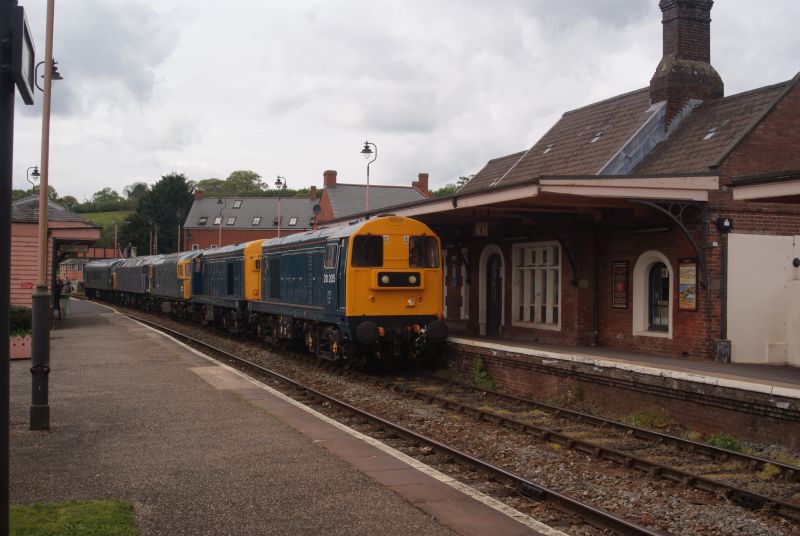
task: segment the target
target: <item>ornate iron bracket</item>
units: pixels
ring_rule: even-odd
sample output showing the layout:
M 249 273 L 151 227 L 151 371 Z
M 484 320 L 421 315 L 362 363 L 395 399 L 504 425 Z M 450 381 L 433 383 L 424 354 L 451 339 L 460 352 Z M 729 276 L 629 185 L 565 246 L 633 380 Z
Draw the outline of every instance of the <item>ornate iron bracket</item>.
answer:
M 708 289 L 709 279 L 707 267 L 708 216 L 708 207 L 706 202 L 690 201 L 628 199 L 629 202 L 644 205 L 654 209 L 668 216 L 681 230 L 690 242 L 697 255 L 699 277 L 701 288 Z M 700 245 L 686 226 L 685 217 L 688 209 L 698 210 L 700 216 L 701 234 L 701 241 Z

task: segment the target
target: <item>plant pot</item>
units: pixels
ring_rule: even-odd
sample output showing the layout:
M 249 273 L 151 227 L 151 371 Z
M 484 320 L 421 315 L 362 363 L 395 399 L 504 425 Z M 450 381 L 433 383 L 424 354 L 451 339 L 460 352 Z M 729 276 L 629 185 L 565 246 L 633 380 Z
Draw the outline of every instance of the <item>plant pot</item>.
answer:
M 10 359 L 31 359 L 31 350 L 32 344 L 30 335 L 23 336 L 10 336 Z

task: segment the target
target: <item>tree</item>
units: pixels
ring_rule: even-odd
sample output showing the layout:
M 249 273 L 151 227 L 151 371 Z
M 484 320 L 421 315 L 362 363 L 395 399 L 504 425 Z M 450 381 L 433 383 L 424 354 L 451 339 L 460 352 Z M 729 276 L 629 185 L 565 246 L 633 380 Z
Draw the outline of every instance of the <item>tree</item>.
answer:
M 137 201 L 148 191 L 148 187 L 147 183 L 143 182 L 136 182 L 127 186 L 123 189 L 123 193 L 128 200 L 133 200 Z
M 78 201 L 75 197 L 67 195 L 58 199 L 57 202 L 63 206 L 70 210 L 77 205 L 78 205 Z
M 434 197 L 442 197 L 454 194 L 470 180 L 475 176 L 471 175 L 469 176 L 460 176 L 456 183 L 449 183 L 439 189 L 432 192 Z
M 231 173 L 226 180 L 221 193 L 223 195 L 257 195 L 269 187 L 262 181 L 260 175 L 253 171 L 245 170 L 238 170 Z
M 107 187 L 93 194 L 91 201 L 95 203 L 99 203 L 111 201 L 115 201 L 122 200 L 122 198 L 117 191 L 110 188 L 111 187 Z
M 120 244 L 124 245 L 130 242 L 142 253 L 149 252 L 151 243 L 151 233 L 157 236 L 158 249 L 156 253 L 166 253 L 178 251 L 178 227 L 183 224 L 182 220 L 188 213 L 194 200 L 192 185 L 183 174 L 173 173 L 164 176 L 146 192 L 142 196 L 135 211 L 128 216 L 126 225 L 120 227 Z
M 25 190 L 13 189 L 12 192 L 12 201 L 14 201 L 27 197 L 31 195 L 31 191 L 29 190 Z
M 195 190 L 202 190 L 205 194 L 214 195 L 221 195 L 226 181 L 220 179 L 214 178 L 210 178 L 197 181 L 195 185 Z

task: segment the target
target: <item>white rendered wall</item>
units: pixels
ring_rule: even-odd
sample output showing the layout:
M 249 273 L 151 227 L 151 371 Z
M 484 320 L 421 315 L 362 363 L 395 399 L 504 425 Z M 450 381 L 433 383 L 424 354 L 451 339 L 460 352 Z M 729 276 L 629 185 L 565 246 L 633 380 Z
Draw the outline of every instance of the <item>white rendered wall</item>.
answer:
M 800 365 L 800 274 L 800 269 L 792 267 L 792 259 L 798 255 L 800 237 L 738 234 L 733 233 L 728 236 L 728 336 L 732 344 L 732 361 L 742 363 L 786 363 Z

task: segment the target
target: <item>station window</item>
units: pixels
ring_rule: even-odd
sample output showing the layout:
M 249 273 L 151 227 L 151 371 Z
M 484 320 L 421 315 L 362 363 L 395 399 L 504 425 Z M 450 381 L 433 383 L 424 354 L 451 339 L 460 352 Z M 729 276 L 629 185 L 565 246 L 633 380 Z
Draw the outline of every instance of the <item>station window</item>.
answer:
M 512 306 L 514 323 L 518 325 L 529 325 L 537 327 L 560 328 L 560 246 L 555 243 L 516 244 L 513 249 L 513 297 Z
M 439 266 L 439 250 L 437 238 L 430 236 L 411 236 L 409 239 L 409 267 L 431 268 L 435 268 Z
M 234 225 L 236 221 L 237 218 L 235 217 L 229 217 L 227 220 L 227 225 Z
M 330 244 L 326 246 L 325 252 L 324 263 L 324 268 L 331 269 L 336 267 L 338 247 L 337 244 Z
M 200 217 L 198 221 L 198 225 L 204 225 L 207 223 L 208 219 L 208 217 L 204 216 L 202 217 Z
M 241 208 L 242 204 L 242 200 L 235 200 L 232 208 L 234 209 L 238 209 Z
M 214 221 L 214 225 L 221 225 L 222 218 L 220 217 L 215 217 Z
M 648 328 L 652 331 L 660 331 L 667 332 L 669 327 L 669 306 L 670 284 L 669 271 L 664 263 L 659 262 L 652 265 L 649 271 L 648 278 Z
M 292 216 L 289 220 L 289 226 L 296 226 L 298 219 L 296 216 Z
M 259 216 L 257 216 L 253 218 L 252 225 L 255 226 L 259 225 L 261 221 L 262 218 Z
M 383 237 L 374 235 L 363 235 L 354 237 L 353 247 L 352 266 L 357 267 L 381 267 L 383 263 Z

